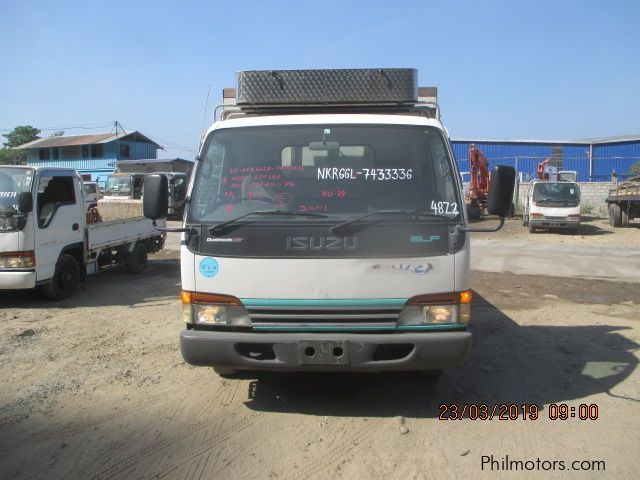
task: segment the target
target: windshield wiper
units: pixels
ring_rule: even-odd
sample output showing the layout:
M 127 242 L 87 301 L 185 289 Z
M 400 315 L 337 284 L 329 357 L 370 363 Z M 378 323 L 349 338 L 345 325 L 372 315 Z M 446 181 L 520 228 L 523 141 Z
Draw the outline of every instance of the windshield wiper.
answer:
M 275 209 L 277 210 L 263 210 L 253 211 L 221 223 L 215 225 L 209 228 L 209 232 L 213 235 L 222 230 L 227 226 L 247 217 L 254 215 L 264 215 L 287 216 L 319 217 L 326 218 L 327 215 L 316 213 L 311 213 L 295 212 Z
M 384 215 L 400 215 L 409 216 L 416 220 L 420 217 L 424 217 L 439 218 L 448 220 L 452 220 L 453 218 L 448 216 L 426 211 L 396 210 L 380 210 L 378 211 L 370 212 L 359 217 L 346 221 L 341 222 L 330 227 L 328 231 L 332 234 L 338 234 L 347 227 L 373 216 Z

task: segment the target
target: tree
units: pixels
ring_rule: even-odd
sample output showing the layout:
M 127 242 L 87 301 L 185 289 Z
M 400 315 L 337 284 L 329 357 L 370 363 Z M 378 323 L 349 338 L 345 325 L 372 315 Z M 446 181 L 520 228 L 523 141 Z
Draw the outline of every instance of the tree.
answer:
M 12 132 L 3 135 L 7 140 L 4 144 L 4 148 L 0 148 L 0 164 L 20 164 L 25 162 L 26 158 L 26 152 L 23 150 L 14 150 L 14 148 L 39 138 L 40 130 L 29 125 L 15 127 Z
M 636 175 L 640 175 L 640 160 L 639 160 L 632 165 L 629 170 L 629 173 L 634 176 Z
M 5 147 L 10 148 L 14 148 L 37 139 L 41 131 L 38 129 L 29 125 L 24 126 L 19 126 L 15 127 L 13 131 L 7 134 L 2 134 L 7 140 L 4 144 Z

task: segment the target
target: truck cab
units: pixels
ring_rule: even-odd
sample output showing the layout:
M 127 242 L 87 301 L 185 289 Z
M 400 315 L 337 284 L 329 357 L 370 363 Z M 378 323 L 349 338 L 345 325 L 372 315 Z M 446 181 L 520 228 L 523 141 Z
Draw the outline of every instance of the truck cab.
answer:
M 82 262 L 84 238 L 86 209 L 81 178 L 75 170 L 60 168 L 41 168 L 0 166 L 0 220 L 3 226 L 0 231 L 0 289 L 31 288 L 53 277 L 59 258 L 64 254 L 74 257 L 78 264 Z M 31 197 L 31 203 L 28 207 L 21 205 L 19 200 L 26 197 Z
M 109 175 L 106 181 L 104 191 L 104 196 L 108 198 L 113 197 L 120 199 L 133 199 L 138 200 L 142 198 L 143 185 L 145 173 L 114 173 Z
M 447 133 L 439 119 L 437 104 L 420 100 L 415 82 L 416 71 L 408 69 L 240 72 L 237 91 L 225 90 L 224 111 L 207 132 L 191 181 L 185 213 L 181 251 L 183 319 L 186 325 L 180 336 L 182 356 L 192 365 L 211 366 L 224 376 L 238 370 L 307 371 L 422 371 L 436 374 L 444 368 L 463 365 L 471 349 L 471 334 L 467 329 L 470 318 L 469 238 L 461 183 Z M 167 213 L 166 176 L 152 175 L 145 180 L 144 207 L 147 218 L 161 218 Z M 508 188 L 507 197 L 490 201 L 490 212 L 508 211 L 515 172 L 499 169 L 491 181 Z
M 154 253 L 164 246 L 164 236 L 156 231 L 150 221 L 141 216 L 91 224 L 88 221 L 85 192 L 82 180 L 77 171 L 59 167 L 0 166 L 0 290 L 30 289 L 39 286 L 48 298 L 57 300 L 70 297 L 74 293 L 79 282 L 87 275 L 125 264 L 131 273 L 141 273 L 147 261 L 147 253 Z
M 140 173 L 119 172 L 109 175 L 105 183 L 104 196 L 107 200 L 141 200 L 142 198 L 144 179 L 147 173 Z M 189 178 L 189 174 L 182 172 L 161 172 L 168 177 L 168 188 L 169 212 L 173 217 L 181 219 L 184 212 L 184 208 Z
M 530 233 L 534 233 L 539 229 L 562 229 L 575 234 L 579 229 L 581 220 L 580 201 L 580 188 L 577 183 L 568 181 L 555 181 L 535 180 L 529 183 L 525 201 L 523 217 L 523 225 L 527 227 Z

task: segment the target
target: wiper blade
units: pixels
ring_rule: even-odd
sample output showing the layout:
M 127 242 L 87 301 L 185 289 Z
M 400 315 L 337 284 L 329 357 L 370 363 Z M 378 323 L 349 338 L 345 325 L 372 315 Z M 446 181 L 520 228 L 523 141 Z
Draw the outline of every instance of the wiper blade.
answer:
M 337 234 L 344 230 L 347 227 L 373 216 L 384 215 L 400 215 L 409 216 L 415 219 L 419 217 L 425 217 L 439 218 L 448 220 L 452 220 L 452 217 L 427 211 L 395 210 L 380 210 L 378 211 L 370 212 L 359 217 L 346 221 L 341 222 L 330 227 L 328 231 L 332 234 Z
M 209 228 L 209 232 L 213 235 L 223 230 L 228 226 L 244 218 L 254 215 L 264 215 L 287 216 L 319 217 L 326 218 L 327 215 L 316 213 L 295 212 L 275 209 L 277 210 L 263 210 L 253 211 L 239 216 L 224 222 L 215 225 Z

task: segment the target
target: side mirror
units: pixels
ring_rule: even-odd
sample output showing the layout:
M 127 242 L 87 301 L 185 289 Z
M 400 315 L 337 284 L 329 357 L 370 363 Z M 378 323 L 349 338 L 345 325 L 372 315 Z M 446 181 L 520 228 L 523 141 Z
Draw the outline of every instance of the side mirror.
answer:
M 154 220 L 166 217 L 168 212 L 168 180 L 166 175 L 162 174 L 153 174 L 145 176 L 143 187 L 143 212 L 145 217 Z
M 512 205 L 515 180 L 515 169 L 509 166 L 497 165 L 493 170 L 491 174 L 487 200 L 487 210 L 489 214 L 504 217 L 508 215 Z
M 20 192 L 18 199 L 18 209 L 20 213 L 30 213 L 33 209 L 33 195 L 29 192 Z

